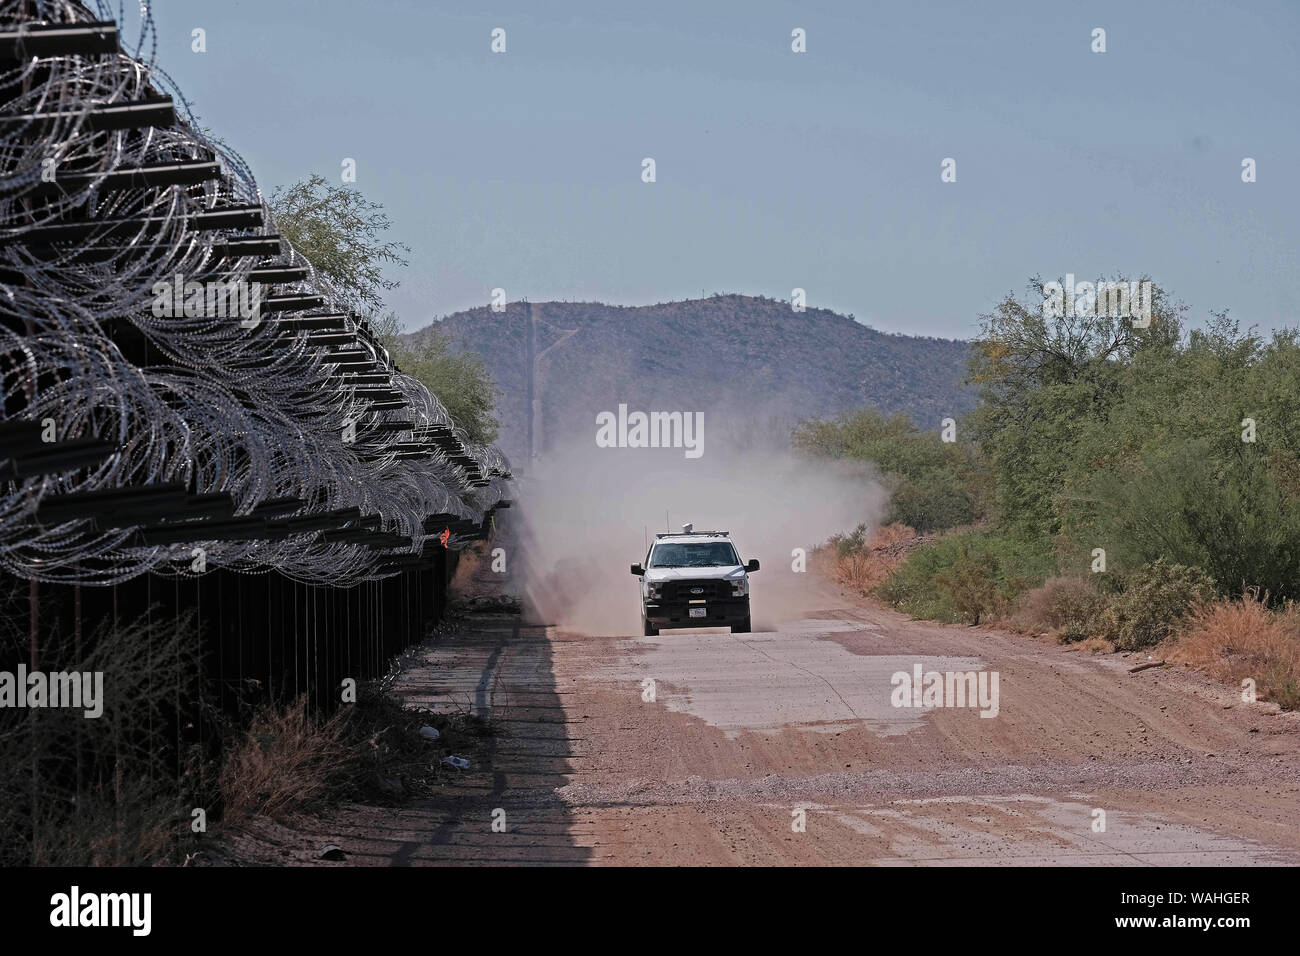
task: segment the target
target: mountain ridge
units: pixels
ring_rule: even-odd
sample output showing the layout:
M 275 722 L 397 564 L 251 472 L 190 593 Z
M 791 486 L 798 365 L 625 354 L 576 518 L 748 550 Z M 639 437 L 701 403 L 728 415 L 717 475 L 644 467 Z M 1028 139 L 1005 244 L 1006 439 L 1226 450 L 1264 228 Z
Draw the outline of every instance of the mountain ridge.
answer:
M 969 341 L 879 332 L 849 316 L 817 308 L 794 312 L 788 302 L 757 296 L 717 294 L 709 297 L 633 307 L 591 302 L 510 302 L 501 313 L 486 306 L 449 315 L 402 337 L 414 342 L 434 328 L 444 334 L 453 348 L 481 356 L 498 390 L 499 444 L 518 462 L 527 452 L 527 309 L 531 307 L 536 331 L 536 444 L 541 451 L 595 429 L 595 416 L 623 404 L 641 409 L 706 410 L 739 420 L 765 416 L 780 428 L 807 417 L 826 417 L 868 405 L 887 413 L 906 412 L 920 427 L 938 427 L 942 418 L 960 415 L 975 406 L 974 392 L 964 384 Z

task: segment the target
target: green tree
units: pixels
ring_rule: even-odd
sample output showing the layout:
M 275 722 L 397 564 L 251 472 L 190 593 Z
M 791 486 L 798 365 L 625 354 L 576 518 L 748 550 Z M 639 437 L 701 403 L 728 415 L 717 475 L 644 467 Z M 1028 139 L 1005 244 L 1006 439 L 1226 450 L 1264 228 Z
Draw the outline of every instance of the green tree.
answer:
M 987 482 L 986 471 L 974 447 L 968 442 L 944 443 L 937 431 L 919 431 L 905 413 L 887 416 L 873 409 L 862 409 L 830 421 L 804 421 L 797 426 L 792 437 L 796 447 L 806 453 L 822 457 L 854 459 L 871 463 L 881 472 L 891 496 L 885 523 L 900 522 L 921 531 L 941 530 L 971 523 L 983 514 Z
M 381 204 L 366 199 L 359 191 L 334 185 L 320 175 L 314 174 L 288 187 L 281 187 L 274 192 L 269 203 L 275 215 L 280 233 L 338 290 L 353 310 L 360 312 L 381 308 L 383 292 L 397 288 L 398 282 L 384 276 L 385 267 L 408 265 L 404 255 L 410 251 L 405 244 L 381 239 L 391 224 Z
M 382 238 L 391 224 L 382 204 L 367 200 L 359 191 L 333 185 L 323 177 L 315 174 L 290 186 L 277 189 L 269 201 L 281 233 L 343 297 L 349 307 L 364 318 L 399 368 L 421 382 L 443 403 L 453 420 L 474 441 L 488 445 L 498 436 L 499 422 L 494 416 L 496 390 L 481 359 L 472 353 L 454 353 L 446 337 L 431 327 L 413 339 L 402 336 L 400 322 L 394 312 L 383 310 L 383 294 L 397 287 L 398 282 L 384 276 L 386 266 L 407 266 L 408 246 Z
M 1126 566 L 1161 559 L 1206 570 L 1223 590 L 1238 594 L 1245 588 L 1261 588 L 1276 601 L 1300 596 L 1300 430 L 1295 423 L 1300 392 L 1300 351 L 1292 333 L 1281 333 L 1267 346 L 1252 334 L 1244 334 L 1225 316 L 1215 316 L 1204 330 L 1194 330 L 1177 350 L 1138 357 L 1122 375 L 1122 398 L 1105 417 L 1083 423 L 1067 465 L 1070 474 L 1058 504 L 1065 534 L 1080 546 L 1105 546 L 1111 558 Z M 1253 436 L 1243 425 L 1245 418 L 1255 422 Z
M 1024 300 L 1008 295 L 992 312 L 981 317 L 981 332 L 971 357 L 969 381 L 978 387 L 982 405 L 969 418 L 974 435 L 993 466 L 1001 521 L 1023 532 L 1052 535 L 1061 530 L 1057 502 L 1068 479 L 1071 449 L 1077 442 L 1080 430 L 1092 421 L 1103 420 L 1122 394 L 1122 373 L 1138 354 L 1151 351 L 1167 353 L 1177 344 L 1180 324 L 1179 311 L 1170 307 L 1162 290 L 1154 286 L 1150 328 L 1134 329 L 1131 318 L 1115 316 L 1044 316 L 1044 280 L 1034 277 Z
M 441 401 L 457 425 L 474 441 L 488 445 L 496 439 L 500 424 L 494 413 L 496 391 L 482 359 L 474 353 L 453 351 L 449 338 L 433 325 L 411 336 L 402 336 L 396 314 L 389 312 L 370 319 L 371 328 L 401 370 L 424 383 Z

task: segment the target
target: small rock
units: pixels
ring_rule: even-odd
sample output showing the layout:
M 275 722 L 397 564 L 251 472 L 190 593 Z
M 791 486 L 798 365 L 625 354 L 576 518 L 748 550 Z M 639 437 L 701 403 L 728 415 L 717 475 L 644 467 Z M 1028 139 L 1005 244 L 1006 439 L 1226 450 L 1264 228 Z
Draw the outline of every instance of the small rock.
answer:
M 419 728 L 419 735 L 426 740 L 436 740 L 440 738 L 440 732 L 435 728 L 428 725 L 424 725 Z
M 470 766 L 469 761 L 463 758 L 451 755 L 447 755 L 442 758 L 442 764 L 461 770 L 467 770 Z

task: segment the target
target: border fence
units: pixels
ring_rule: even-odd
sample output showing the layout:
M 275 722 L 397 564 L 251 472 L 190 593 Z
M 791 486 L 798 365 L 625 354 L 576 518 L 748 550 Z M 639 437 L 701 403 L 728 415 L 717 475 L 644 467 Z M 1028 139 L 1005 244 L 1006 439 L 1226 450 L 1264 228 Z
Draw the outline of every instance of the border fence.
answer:
M 131 36 L 124 36 L 110 5 L 57 0 L 4 0 L 0 8 L 0 594 L 10 638 L 0 650 L 0 667 L 42 667 L 49 636 L 108 620 L 194 610 L 206 675 L 222 685 L 255 679 L 274 693 L 294 694 L 382 673 L 391 654 L 420 637 L 442 611 L 457 550 L 486 533 L 496 510 L 509 505 L 510 464 L 496 448 L 474 443 L 424 384 L 398 370 L 362 312 L 277 233 L 274 215 L 241 157 L 201 127 L 180 91 L 155 61 L 156 41 L 147 3 Z

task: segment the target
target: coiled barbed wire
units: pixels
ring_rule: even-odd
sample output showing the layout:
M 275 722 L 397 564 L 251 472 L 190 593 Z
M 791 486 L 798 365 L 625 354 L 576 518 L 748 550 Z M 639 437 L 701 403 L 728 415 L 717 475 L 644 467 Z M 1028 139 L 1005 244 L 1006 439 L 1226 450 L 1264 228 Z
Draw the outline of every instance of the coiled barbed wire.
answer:
M 274 569 L 303 582 L 344 585 L 386 576 L 432 547 L 460 547 L 504 499 L 510 465 L 496 448 L 473 443 L 424 384 L 398 370 L 352 304 L 283 239 L 253 255 L 238 254 L 237 243 L 277 236 L 274 217 L 246 164 L 233 150 L 200 129 L 180 89 L 155 65 L 156 41 L 148 2 L 142 2 L 133 47 L 27 55 L 28 40 L 43 29 L 125 21 L 125 10 L 100 1 L 93 10 L 74 0 L 6 0 L 0 7 L 0 32 L 21 34 L 17 55 L 0 61 L 0 425 L 26 422 L 57 448 L 96 438 L 113 448 L 96 461 L 60 470 L 14 468 L 0 484 L 0 570 L 37 580 L 109 585 L 145 572 L 189 574 L 220 567 L 246 571 Z M 56 507 L 114 490 L 183 488 L 186 503 L 228 496 L 228 511 L 206 527 L 199 512 L 154 513 Z M 220 532 L 221 518 L 259 520 L 262 512 L 284 524 L 261 537 Z M 261 290 L 260 315 L 232 314 L 220 292 Z M 154 113 L 136 122 L 104 119 L 134 107 L 168 111 L 165 123 Z M 333 515 L 338 527 L 297 531 L 293 521 Z M 186 534 L 150 541 L 180 524 Z M 328 325 L 325 345 L 312 323 Z

